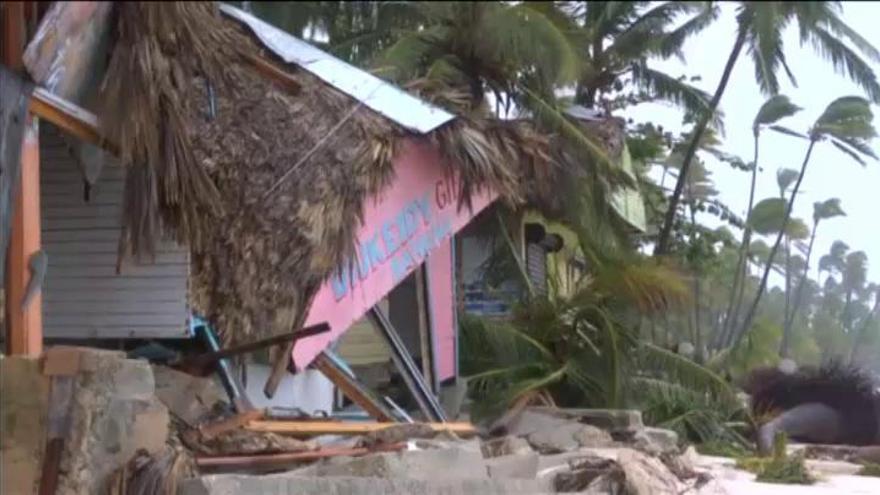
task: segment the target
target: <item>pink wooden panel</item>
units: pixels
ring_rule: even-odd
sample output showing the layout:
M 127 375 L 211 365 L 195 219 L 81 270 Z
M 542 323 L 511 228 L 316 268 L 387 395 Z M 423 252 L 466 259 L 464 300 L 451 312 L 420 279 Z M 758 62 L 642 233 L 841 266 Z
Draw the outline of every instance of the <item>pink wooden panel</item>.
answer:
M 358 233 L 358 264 L 352 271 L 345 267 L 327 281 L 319 290 L 307 317 L 306 325 L 327 321 L 331 328 L 329 332 L 298 341 L 293 351 L 293 360 L 297 370 L 303 369 L 324 349 L 385 296 L 410 273 L 426 259 L 427 255 L 462 228 L 478 213 L 492 202 L 497 195 L 487 189 L 474 196 L 472 210 L 457 208 L 457 196 L 456 177 L 447 174 L 441 156 L 426 140 L 410 138 L 403 145 L 394 163 L 396 177 L 392 185 L 365 205 L 364 222 Z
M 428 255 L 427 265 L 429 290 L 429 304 L 434 348 L 435 368 L 438 379 L 442 381 L 455 376 L 456 371 L 455 352 L 456 340 L 454 309 L 452 239 L 446 240 Z

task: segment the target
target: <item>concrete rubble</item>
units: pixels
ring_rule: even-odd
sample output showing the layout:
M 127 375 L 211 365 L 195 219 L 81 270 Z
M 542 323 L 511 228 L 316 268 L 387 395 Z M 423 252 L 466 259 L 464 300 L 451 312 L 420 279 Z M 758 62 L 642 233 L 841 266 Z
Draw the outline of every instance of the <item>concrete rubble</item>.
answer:
M 226 402 L 224 392 L 212 378 L 199 378 L 125 357 L 122 353 L 78 348 L 54 348 L 42 359 L 3 358 L 2 363 L 3 427 L 3 472 L 3 493 L 37 493 L 52 404 L 49 393 L 58 376 L 71 379 L 72 393 L 69 409 L 70 428 L 63 440 L 56 494 L 101 493 L 110 480 L 119 480 L 135 459 L 161 459 L 168 451 L 183 452 L 201 471 L 186 471 L 177 482 L 179 495 L 221 495 L 245 493 L 284 495 L 323 493 L 334 495 L 419 493 L 432 494 L 521 494 L 564 493 L 650 495 L 671 494 L 720 495 L 728 492 L 700 465 L 700 458 L 692 449 L 680 452 L 678 437 L 671 431 L 645 427 L 638 411 L 622 411 L 528 407 L 505 417 L 505 423 L 489 428 L 500 435 L 482 438 L 434 430 L 430 424 L 401 424 L 360 434 L 328 434 L 293 436 L 252 429 L 247 414 L 235 414 Z M 307 419 L 287 421 L 298 425 L 314 424 Z M 38 389 L 39 394 L 15 392 Z

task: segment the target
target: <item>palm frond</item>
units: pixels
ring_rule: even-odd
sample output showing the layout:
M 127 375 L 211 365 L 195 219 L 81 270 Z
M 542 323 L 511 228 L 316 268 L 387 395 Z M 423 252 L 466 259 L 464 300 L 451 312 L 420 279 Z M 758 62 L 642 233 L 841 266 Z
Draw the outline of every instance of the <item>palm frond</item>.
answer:
M 776 132 L 793 137 L 804 139 L 810 139 L 807 135 L 798 132 L 783 126 L 777 125 L 772 125 L 768 127 L 768 128 Z
M 821 202 L 814 203 L 814 222 L 818 222 L 820 220 L 824 220 L 840 216 L 847 216 L 841 205 L 841 200 L 838 198 L 831 198 Z
M 431 55 L 437 52 L 437 45 L 448 30 L 443 26 L 432 26 L 424 30 L 409 33 L 402 37 L 384 52 L 380 58 L 378 70 L 384 73 L 386 69 L 390 71 L 389 77 L 393 79 L 407 81 L 418 76 L 425 62 L 431 59 Z
M 683 60 L 681 52 L 683 46 L 686 40 L 695 35 L 698 34 L 708 27 L 717 19 L 720 14 L 720 8 L 713 2 L 702 2 L 706 4 L 698 14 L 690 18 L 686 22 L 664 35 L 661 39 L 658 45 L 658 54 L 662 57 L 667 58 L 674 55 Z
M 777 184 L 781 192 L 787 191 L 794 183 L 797 179 L 799 175 L 799 171 L 793 169 L 787 168 L 781 168 L 783 169 L 778 169 L 776 174 L 777 178 Z
M 763 200 L 754 205 L 751 214 L 747 220 L 750 227 L 756 232 L 763 235 L 769 235 L 778 232 L 782 229 L 782 224 L 784 220 L 787 204 L 785 199 L 777 197 L 771 197 Z
M 875 103 L 880 103 L 880 84 L 878 84 L 877 77 L 872 67 L 855 52 L 834 35 L 820 28 L 816 28 L 811 31 L 811 43 L 820 56 L 831 61 L 835 71 L 842 74 L 846 74 L 850 79 L 863 88 L 870 99 Z
M 829 14 L 822 17 L 821 22 L 829 32 L 841 39 L 847 39 L 861 52 L 870 60 L 876 62 L 880 62 L 880 51 L 870 42 L 840 19 L 839 15 L 834 12 L 830 12 Z
M 785 57 L 783 49 L 782 32 L 788 21 L 777 2 L 754 3 L 746 8 L 754 11 L 749 23 L 746 27 L 741 26 L 740 29 L 748 28 L 750 40 L 749 50 L 754 62 L 756 80 L 764 93 L 772 95 L 778 93 L 779 87 L 777 72 Z
M 760 126 L 774 124 L 783 118 L 790 117 L 802 109 L 791 102 L 787 96 L 781 95 L 774 95 L 763 104 L 759 110 L 753 122 L 753 129 L 757 130 Z
M 571 83 L 577 78 L 579 58 L 575 49 L 570 43 L 564 32 L 541 12 L 530 7 L 528 3 L 522 3 L 517 5 L 501 8 L 484 19 L 480 26 L 479 39 L 473 49 L 484 60 L 498 61 L 512 69 L 531 69 L 542 75 L 544 80 L 557 83 Z
M 696 116 L 703 115 L 711 111 L 710 105 L 711 95 L 681 80 L 672 77 L 662 72 L 649 68 L 646 63 L 642 62 L 633 65 L 632 77 L 636 86 L 644 90 L 656 98 L 671 102 Z M 712 115 L 711 125 L 723 133 L 723 120 L 719 111 Z
M 731 407 L 737 407 L 739 401 L 733 388 L 720 376 L 709 369 L 682 356 L 650 343 L 643 342 L 639 349 L 639 362 L 643 370 L 649 370 L 658 374 L 661 378 L 674 382 L 691 389 L 704 391 L 716 400 Z
M 600 169 L 603 176 L 614 179 L 627 185 L 632 185 L 631 179 L 624 173 L 621 168 L 617 167 L 600 144 L 595 141 L 593 137 L 584 132 L 570 121 L 554 104 L 549 103 L 537 93 L 528 88 L 523 88 L 527 97 L 525 102 L 527 107 L 534 115 L 536 119 L 552 131 L 559 132 L 583 151 Z

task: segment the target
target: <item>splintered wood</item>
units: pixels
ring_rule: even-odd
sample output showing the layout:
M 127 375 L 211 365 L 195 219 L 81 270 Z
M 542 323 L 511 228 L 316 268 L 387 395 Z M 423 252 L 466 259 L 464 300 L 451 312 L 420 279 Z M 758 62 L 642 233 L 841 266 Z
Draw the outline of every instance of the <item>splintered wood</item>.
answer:
M 336 435 L 362 435 L 382 430 L 394 426 L 399 426 L 401 423 L 379 422 L 344 422 L 322 421 L 265 421 L 259 420 L 249 422 L 245 429 L 253 431 L 268 432 L 299 436 Z M 451 422 L 447 423 L 424 423 L 436 432 L 450 432 L 461 436 L 476 435 L 476 430 L 471 423 L 463 422 Z

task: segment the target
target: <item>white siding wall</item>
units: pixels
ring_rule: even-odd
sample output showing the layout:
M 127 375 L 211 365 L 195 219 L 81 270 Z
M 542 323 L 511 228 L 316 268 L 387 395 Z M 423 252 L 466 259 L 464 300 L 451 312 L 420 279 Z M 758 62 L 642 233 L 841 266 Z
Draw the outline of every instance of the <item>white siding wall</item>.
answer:
M 115 163 L 106 165 L 97 184 L 92 188 L 89 202 L 84 202 L 83 177 L 76 163 L 56 129 L 42 125 L 41 151 L 42 244 L 48 256 L 48 267 L 43 287 L 43 319 L 45 336 L 51 338 L 146 338 L 151 337 L 178 338 L 187 336 L 188 251 L 171 243 L 165 243 L 159 247 L 154 264 L 124 263 L 121 275 L 116 275 L 117 244 L 120 233 L 120 220 L 124 173 Z

